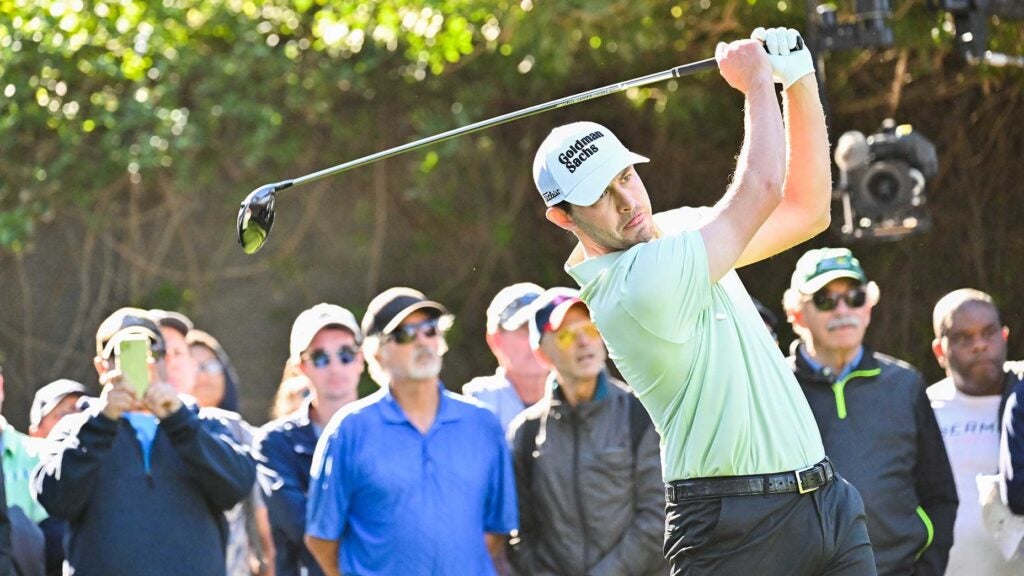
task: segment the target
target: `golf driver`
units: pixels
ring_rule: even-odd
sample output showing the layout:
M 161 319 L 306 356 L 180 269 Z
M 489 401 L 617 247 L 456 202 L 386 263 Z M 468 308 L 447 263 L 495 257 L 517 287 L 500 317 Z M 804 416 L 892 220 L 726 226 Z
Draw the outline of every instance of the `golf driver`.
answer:
M 632 88 L 717 68 L 717 62 L 713 57 L 656 73 L 540 104 L 454 129 L 409 143 L 372 154 L 303 176 L 262 186 L 253 191 L 242 201 L 237 220 L 237 238 L 244 251 L 249 254 L 257 252 L 266 242 L 274 222 L 276 193 L 287 188 L 311 182 L 367 164 L 467 134 L 540 113 L 628 90 Z

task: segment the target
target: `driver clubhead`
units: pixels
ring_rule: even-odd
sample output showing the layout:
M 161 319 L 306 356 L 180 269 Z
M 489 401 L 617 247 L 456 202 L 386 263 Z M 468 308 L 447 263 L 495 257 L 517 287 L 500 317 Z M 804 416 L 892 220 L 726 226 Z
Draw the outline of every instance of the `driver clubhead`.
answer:
M 244 251 L 248 254 L 253 254 L 260 250 L 266 241 L 271 231 L 275 216 L 275 192 L 288 186 L 282 186 L 283 182 L 263 186 L 251 192 L 241 203 L 237 220 L 237 238 Z

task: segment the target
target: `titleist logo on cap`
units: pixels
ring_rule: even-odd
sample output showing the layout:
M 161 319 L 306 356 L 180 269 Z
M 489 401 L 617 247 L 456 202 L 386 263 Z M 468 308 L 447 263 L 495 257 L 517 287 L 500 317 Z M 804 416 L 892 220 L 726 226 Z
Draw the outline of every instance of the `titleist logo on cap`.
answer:
M 599 131 L 595 131 L 577 140 L 562 152 L 558 157 L 559 162 L 564 165 L 570 174 L 574 173 L 586 160 L 596 154 L 599 150 L 597 146 L 593 142 L 605 136 L 603 132 Z

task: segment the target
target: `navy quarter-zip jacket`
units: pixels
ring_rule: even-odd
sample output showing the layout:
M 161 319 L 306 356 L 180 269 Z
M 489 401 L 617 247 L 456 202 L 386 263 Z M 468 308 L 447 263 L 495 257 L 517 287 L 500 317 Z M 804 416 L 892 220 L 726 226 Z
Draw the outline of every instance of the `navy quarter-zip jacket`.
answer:
M 194 406 L 187 405 L 160 421 L 152 445 L 149 471 L 145 468 L 141 447 L 131 424 L 124 418 L 114 421 L 101 414 L 103 402 L 95 401 L 83 413 L 66 416 L 50 434 L 51 452 L 44 454 L 34 474 L 33 487 L 38 499 L 51 515 L 69 521 L 66 545 L 67 561 L 75 576 L 194 575 L 225 575 L 226 526 L 224 512 L 249 495 L 255 482 L 255 464 L 247 449 L 234 443 L 226 426 L 216 419 L 199 415 Z
M 862 359 L 850 374 L 841 379 L 830 378 L 810 366 L 801 350 L 794 348 L 790 363 L 814 414 L 826 452 L 840 474 L 858 489 L 864 501 L 869 534 L 873 547 L 879 576 L 898 575 L 943 575 L 947 563 L 958 502 L 955 482 L 938 425 L 925 392 L 926 384 L 921 374 L 908 364 L 865 347 Z

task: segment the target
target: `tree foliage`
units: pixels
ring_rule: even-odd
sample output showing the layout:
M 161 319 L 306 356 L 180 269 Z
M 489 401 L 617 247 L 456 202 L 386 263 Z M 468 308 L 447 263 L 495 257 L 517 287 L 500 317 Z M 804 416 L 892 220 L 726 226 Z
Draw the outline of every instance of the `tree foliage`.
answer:
M 745 36 L 756 25 L 806 26 L 803 4 L 749 0 L 564 0 L 375 0 L 359 2 L 316 0 L 0 0 L 0 269 L 7 281 L 0 289 L 7 302 L 0 343 L 17 372 L 32 388 L 59 374 L 88 378 L 89 336 L 102 316 L 118 305 L 137 303 L 184 308 L 221 336 L 258 392 L 251 406 L 263 405 L 274 382 L 290 321 L 298 310 L 318 300 L 335 300 L 360 312 L 370 296 L 390 284 L 412 284 L 447 302 L 465 318 L 453 334 L 452 379 L 462 380 L 491 362 L 481 344 L 482 309 L 501 284 L 526 278 L 552 285 L 570 282 L 560 269 L 569 241 L 543 222 L 529 172 L 533 150 L 549 128 L 559 122 L 588 117 L 612 125 L 627 144 L 656 158 L 645 178 L 659 210 L 685 203 L 714 203 L 729 178 L 742 133 L 741 100 L 712 75 L 663 83 L 476 134 L 280 194 L 278 226 L 265 251 L 247 260 L 234 247 L 232 225 L 238 200 L 258 184 L 293 177 L 488 117 L 710 56 L 716 43 Z M 865 264 L 898 299 L 884 300 L 875 330 L 880 346 L 924 365 L 927 360 L 927 308 L 941 290 L 973 283 L 1009 298 L 1015 261 L 1024 251 L 1012 219 L 1020 217 L 1020 71 L 965 66 L 955 53 L 947 15 L 910 0 L 895 4 L 895 47 L 836 53 L 825 58 L 833 137 L 847 129 L 873 130 L 888 115 L 912 122 L 939 145 L 943 171 L 932 185 L 937 224 L 934 233 L 897 245 L 865 246 Z M 753 292 L 767 302 L 776 303 L 795 253 L 745 272 Z M 992 49 L 1024 54 L 1021 23 L 992 20 Z M 963 263 L 951 272 L 935 260 L 952 253 Z M 1023 320 L 1022 311 L 1008 302 L 1010 319 Z

